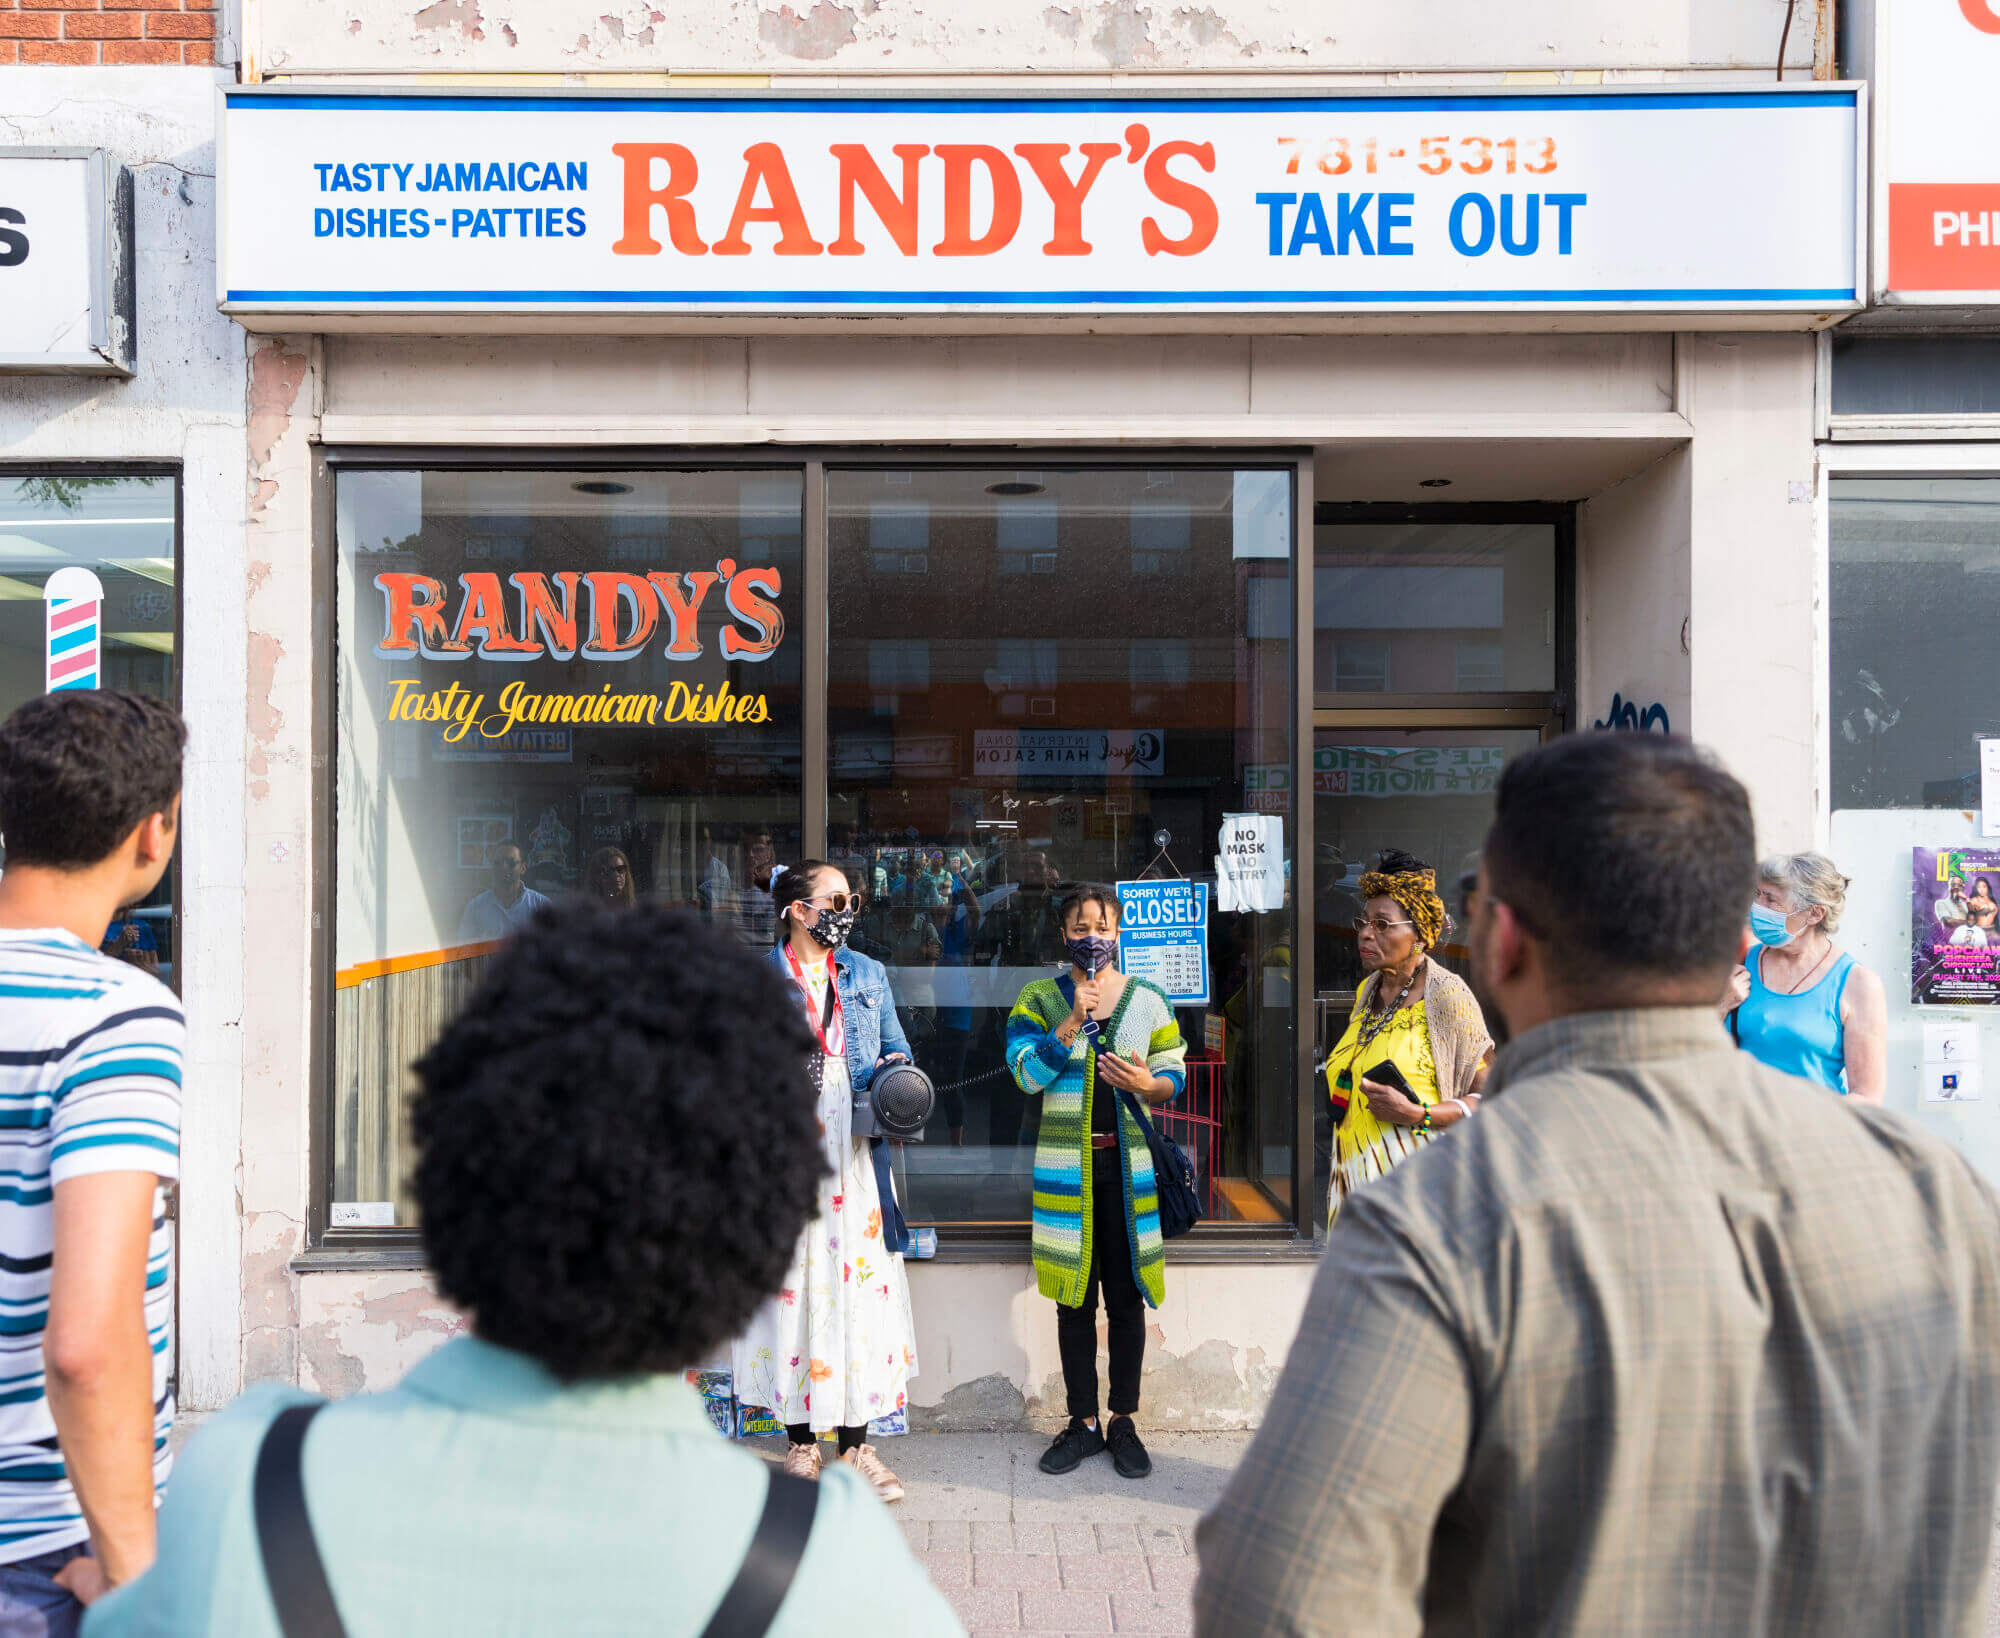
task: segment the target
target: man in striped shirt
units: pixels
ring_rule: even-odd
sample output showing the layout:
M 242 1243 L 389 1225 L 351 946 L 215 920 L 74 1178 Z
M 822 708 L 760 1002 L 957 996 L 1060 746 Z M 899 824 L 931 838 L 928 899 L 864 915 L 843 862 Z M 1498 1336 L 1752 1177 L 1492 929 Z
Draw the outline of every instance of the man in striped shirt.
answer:
M 155 1507 L 168 1470 L 171 1254 L 162 1189 L 177 1175 L 184 1020 L 177 998 L 154 976 L 98 952 L 114 913 L 148 894 L 166 869 L 176 838 L 185 726 L 169 705 L 139 695 L 75 689 L 29 700 L 0 729 L 0 1197 L 0 1638 L 75 1634 L 87 1603 L 144 1570 L 155 1556 Z

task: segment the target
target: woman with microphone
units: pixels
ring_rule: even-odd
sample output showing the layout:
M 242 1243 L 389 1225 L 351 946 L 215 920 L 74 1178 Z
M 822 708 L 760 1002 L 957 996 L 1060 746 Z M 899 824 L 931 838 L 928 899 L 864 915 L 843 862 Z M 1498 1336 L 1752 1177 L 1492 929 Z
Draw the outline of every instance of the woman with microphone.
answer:
M 745 1404 L 767 1407 L 786 1424 L 791 1443 L 785 1470 L 815 1480 L 822 1466 L 817 1433 L 836 1430 L 839 1458 L 856 1468 L 886 1503 L 902 1499 L 904 1488 L 866 1440 L 869 1422 L 904 1407 L 907 1381 L 917 1373 L 914 1328 L 902 1254 L 908 1243 L 879 1141 L 853 1135 L 852 1098 L 885 1065 L 910 1058 L 884 967 L 846 945 L 862 905 L 844 873 L 832 864 L 810 859 L 785 869 L 771 889 L 780 938 L 769 959 L 790 982 L 817 1040 L 812 1069 L 829 1173 L 820 1184 L 817 1211 L 797 1244 L 781 1291 L 763 1306 L 731 1351 L 736 1397 Z
M 1145 1340 L 1144 1310 L 1164 1298 L 1164 1254 L 1150 1147 L 1136 1113 L 1118 1094 L 1129 1093 L 1149 1106 L 1168 1102 L 1183 1090 L 1185 1049 L 1168 997 L 1152 983 L 1121 974 L 1116 963 L 1120 905 L 1112 888 L 1086 885 L 1073 889 L 1058 906 L 1068 968 L 1058 976 L 1026 984 L 1007 1022 L 1006 1062 L 1020 1090 L 1043 1101 L 1034 1172 L 1032 1247 L 1040 1292 L 1056 1300 L 1058 1340 L 1070 1421 L 1039 1462 L 1044 1473 L 1064 1474 L 1107 1447 L 1121 1477 L 1140 1478 L 1152 1467 L 1135 1427 Z M 1110 1426 L 1098 1427 L 1097 1316 L 1100 1289 L 1108 1323 Z

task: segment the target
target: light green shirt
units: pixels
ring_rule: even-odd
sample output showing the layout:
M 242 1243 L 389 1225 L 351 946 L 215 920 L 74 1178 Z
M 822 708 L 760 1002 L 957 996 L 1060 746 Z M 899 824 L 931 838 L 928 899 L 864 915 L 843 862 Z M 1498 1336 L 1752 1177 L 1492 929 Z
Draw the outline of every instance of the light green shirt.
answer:
M 766 1464 L 716 1433 L 697 1394 L 676 1376 L 564 1386 L 528 1357 L 466 1336 L 442 1346 L 389 1391 L 337 1401 L 313 1421 L 301 1460 L 307 1505 L 333 1594 L 351 1638 L 385 1634 L 636 1634 L 697 1638 L 742 1562 L 767 1494 Z M 144 1577 L 98 1601 L 86 1618 L 87 1638 L 168 1635 L 279 1638 L 252 1520 L 252 1475 L 260 1441 L 278 1411 L 309 1396 L 270 1384 L 250 1391 L 199 1433 L 179 1458 L 160 1517 L 159 1561 Z M 858 1474 L 829 1463 L 811 1536 L 771 1638 L 963 1638 L 959 1621 L 913 1560 L 901 1531 Z

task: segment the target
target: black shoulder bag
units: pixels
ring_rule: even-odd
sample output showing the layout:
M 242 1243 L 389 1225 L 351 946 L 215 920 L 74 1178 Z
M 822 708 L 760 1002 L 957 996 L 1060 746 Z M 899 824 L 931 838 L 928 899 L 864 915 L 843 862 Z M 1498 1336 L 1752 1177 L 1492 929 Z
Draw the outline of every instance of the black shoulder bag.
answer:
M 1131 1093 L 1118 1088 L 1118 1095 L 1139 1127 L 1151 1153 L 1155 1178 L 1157 1206 L 1163 1240 L 1175 1238 L 1191 1230 L 1201 1218 L 1194 1166 L 1184 1150 L 1156 1126 Z
M 308 1427 L 325 1402 L 286 1407 L 275 1419 L 261 1443 L 253 1480 L 254 1521 L 264 1570 L 283 1638 L 347 1638 L 317 1547 L 306 1506 L 301 1477 L 302 1444 Z M 817 1485 L 773 1470 L 763 1509 L 742 1565 L 703 1632 L 702 1638 L 763 1638 L 792 1584 L 812 1527 L 818 1497 Z

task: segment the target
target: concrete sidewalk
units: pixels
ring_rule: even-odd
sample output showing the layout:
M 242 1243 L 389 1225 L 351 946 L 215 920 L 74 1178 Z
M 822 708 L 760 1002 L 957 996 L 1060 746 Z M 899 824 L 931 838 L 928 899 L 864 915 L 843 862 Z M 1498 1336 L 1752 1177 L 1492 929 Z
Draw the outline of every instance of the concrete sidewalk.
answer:
M 1102 1454 L 1064 1478 L 1045 1476 L 1036 1466 L 1052 1435 L 1041 1433 L 927 1433 L 882 1440 L 877 1449 L 906 1485 L 907 1498 L 892 1509 L 933 1581 L 947 1595 L 971 1633 L 1182 1634 L 1191 1632 L 1190 1595 L 1196 1570 L 1192 1534 L 1197 1519 L 1214 1503 L 1249 1442 L 1249 1433 L 1165 1433 L 1141 1428 L 1155 1467 L 1146 1481 L 1124 1481 Z M 780 1442 L 755 1441 L 779 1455 Z

